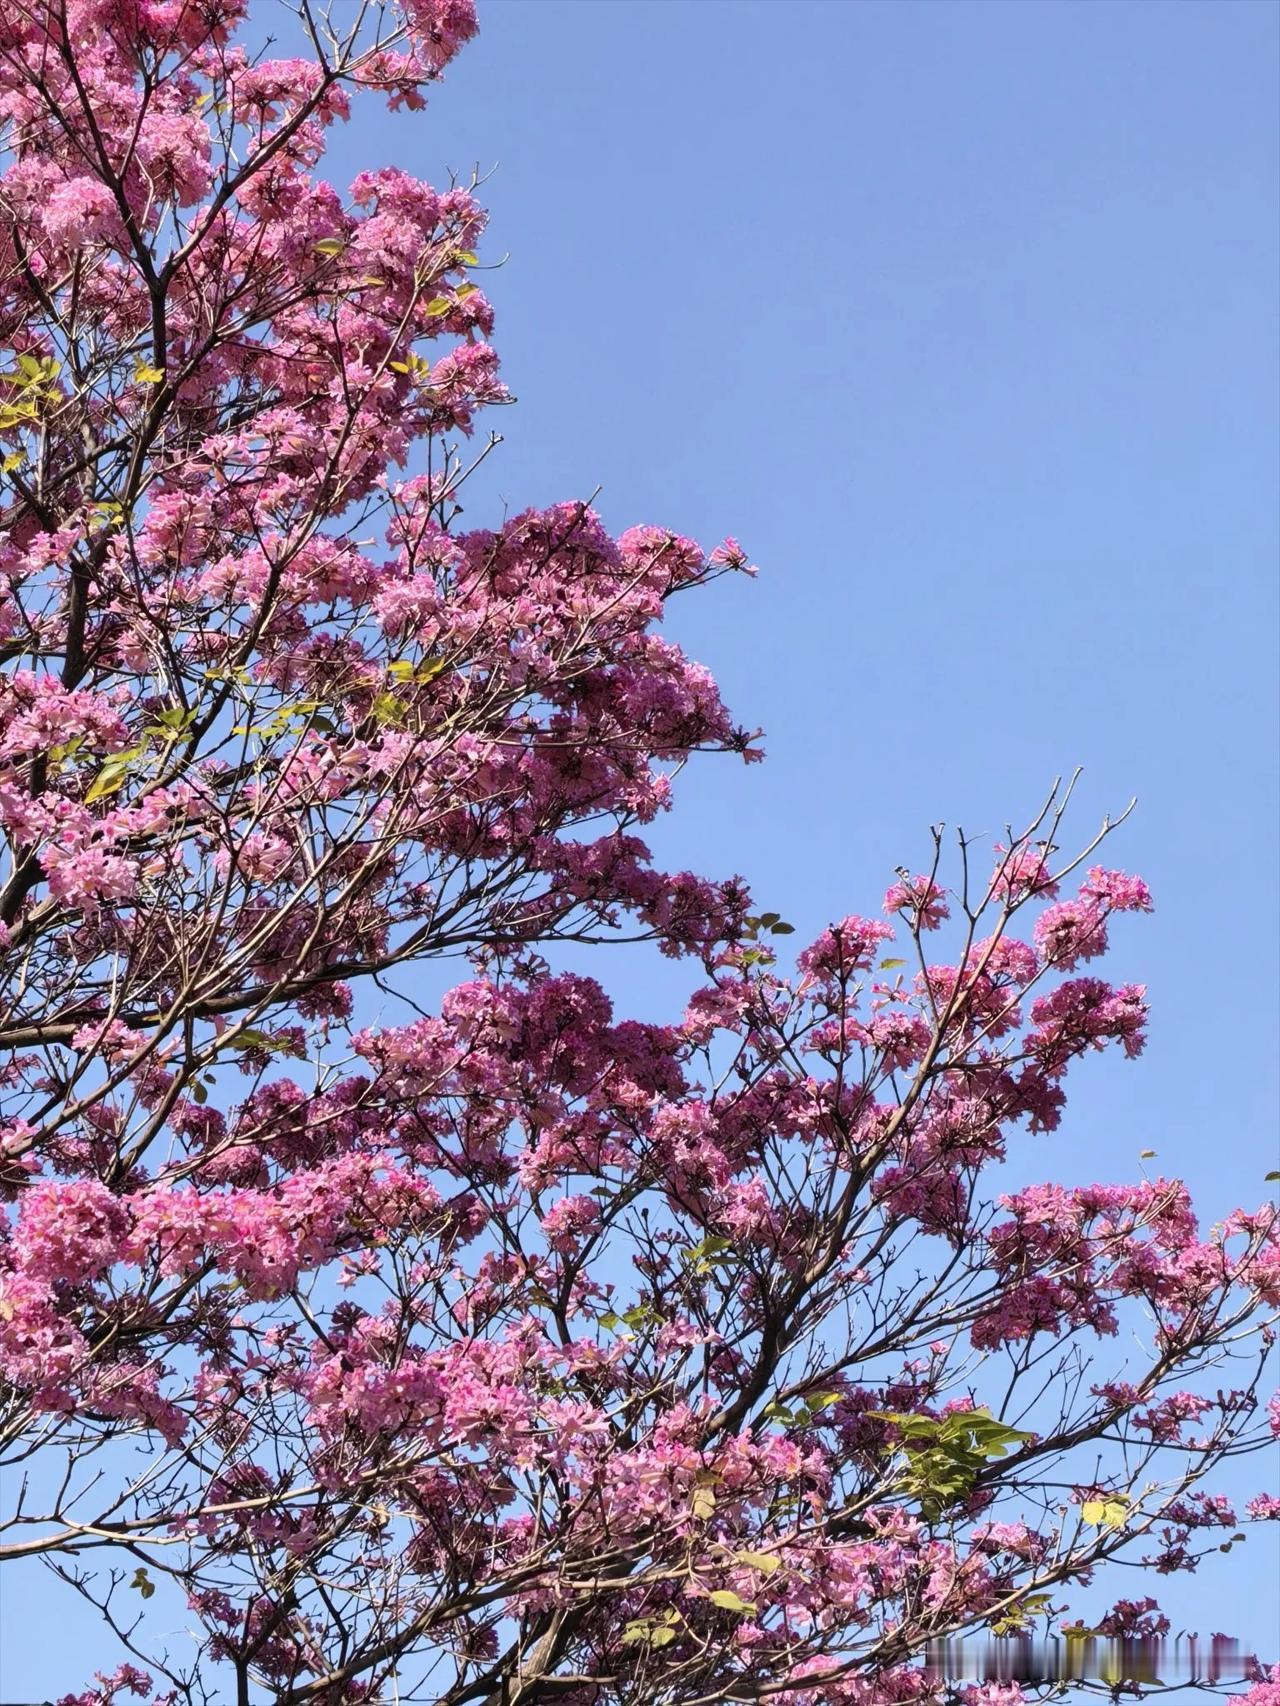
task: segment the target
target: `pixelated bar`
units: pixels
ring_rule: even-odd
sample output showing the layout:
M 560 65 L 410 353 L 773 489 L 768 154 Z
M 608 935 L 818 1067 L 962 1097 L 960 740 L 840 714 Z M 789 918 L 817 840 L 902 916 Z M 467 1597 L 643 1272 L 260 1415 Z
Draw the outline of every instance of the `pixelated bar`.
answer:
M 1170 1640 L 1154 1637 L 1111 1637 L 1091 1635 L 1047 1637 L 1011 1635 L 985 1638 L 949 1638 L 926 1643 L 923 1669 L 932 1682 L 1092 1682 L 1167 1685 L 1173 1681 L 1215 1684 L 1243 1681 L 1257 1674 L 1256 1656 L 1243 1652 L 1235 1639 L 1217 1635 L 1203 1642 L 1193 1635 Z

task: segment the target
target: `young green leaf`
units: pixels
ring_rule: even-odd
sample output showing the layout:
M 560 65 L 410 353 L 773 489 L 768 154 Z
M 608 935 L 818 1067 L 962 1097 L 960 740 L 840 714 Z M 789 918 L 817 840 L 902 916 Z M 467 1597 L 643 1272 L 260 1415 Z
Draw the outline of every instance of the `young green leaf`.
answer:
M 1082 1505 L 1081 1514 L 1083 1522 L 1088 1525 L 1103 1528 L 1123 1528 L 1129 1514 L 1129 1507 L 1126 1501 L 1117 1499 L 1088 1500 Z
M 731 1590 L 715 1590 L 708 1595 L 710 1601 L 719 1608 L 733 1612 L 745 1614 L 756 1611 L 756 1605 L 752 1602 L 745 1601 L 736 1593 Z

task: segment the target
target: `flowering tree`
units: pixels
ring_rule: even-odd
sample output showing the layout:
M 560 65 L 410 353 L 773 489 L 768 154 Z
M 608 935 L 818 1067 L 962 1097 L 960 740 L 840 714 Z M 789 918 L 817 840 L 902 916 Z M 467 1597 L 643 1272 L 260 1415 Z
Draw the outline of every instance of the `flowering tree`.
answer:
M 1 235 L 0 516 L 0 1187 L 0 1446 L 10 1468 L 0 1558 L 51 1576 L 101 1609 L 105 1672 L 77 1702 L 152 1692 L 183 1702 L 689 1703 L 933 1701 L 947 1688 L 919 1659 L 940 1638 L 1051 1622 L 1112 1556 L 1190 1570 L 1237 1519 L 1203 1482 L 1220 1460 L 1268 1437 L 1257 1386 L 1280 1282 L 1275 1214 L 1241 1213 L 1204 1235 L 1177 1180 L 1000 1190 L 1012 1135 L 1057 1128 L 1070 1064 L 1097 1048 L 1142 1049 L 1144 992 L 1080 970 L 1105 952 L 1112 916 L 1149 908 L 1143 882 L 1060 850 L 1061 793 L 980 872 L 969 844 L 889 889 L 882 921 L 850 916 L 780 969 L 782 920 L 754 910 L 742 884 L 656 871 L 636 830 L 668 805 L 672 775 L 695 751 L 755 752 L 713 685 L 659 630 L 669 599 L 746 563 L 650 526 L 612 539 L 578 502 L 470 532 L 457 524 L 474 414 L 504 399 L 475 268 L 484 215 L 463 188 L 440 193 L 392 168 L 360 174 L 345 196 L 312 174 L 356 95 L 412 107 L 475 26 L 470 0 L 299 9 L 299 58 L 262 58 L 236 42 L 245 0 L 0 0 Z M 618 1020 L 597 983 L 549 970 L 541 946 L 630 936 L 701 965 L 704 983 L 673 1025 Z M 426 1014 L 399 971 L 439 955 L 470 956 L 474 976 Z M 1160 1631 L 1152 1599 L 1091 1610 L 1104 1632 Z M 197 1627 L 176 1643 L 151 1614 L 178 1605 Z M 1107 1347 L 1123 1324 L 1142 1351 Z

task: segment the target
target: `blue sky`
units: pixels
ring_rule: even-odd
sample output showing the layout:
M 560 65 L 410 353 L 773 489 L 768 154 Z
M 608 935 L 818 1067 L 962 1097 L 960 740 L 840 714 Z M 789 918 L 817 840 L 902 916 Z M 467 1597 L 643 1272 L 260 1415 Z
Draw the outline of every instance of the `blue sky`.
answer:
M 896 864 L 920 865 L 935 820 L 993 834 L 1030 814 L 1055 775 L 1085 765 L 1075 823 L 1083 839 L 1104 812 L 1140 800 L 1110 855 L 1152 882 L 1158 911 L 1115 932 L 1115 971 L 1149 983 L 1155 1024 L 1143 1059 L 1086 1067 L 1062 1132 L 1028 1142 L 1027 1169 L 1069 1181 L 1132 1176 L 1143 1147 L 1190 1181 L 1209 1218 L 1262 1195 L 1276 1140 L 1277 316 L 1277 7 L 1238 0 L 1007 4 L 738 0 L 486 0 L 481 29 L 424 115 L 390 117 L 364 102 L 333 153 L 334 181 L 388 159 L 433 180 L 496 167 L 482 194 L 494 213 L 482 259 L 510 258 L 486 280 L 515 407 L 492 420 L 507 439 L 475 486 L 468 518 L 593 492 L 612 527 L 659 521 L 705 540 L 737 534 L 763 572 L 682 602 L 676 635 L 715 671 L 739 719 L 766 728 L 767 765 L 707 761 L 685 775 L 675 816 L 654 838 L 664 858 L 714 874 L 743 871 L 760 899 L 812 935 L 832 916 L 875 909 Z M 1275 1535 L 1250 1543 L 1166 1594 L 1176 1622 L 1278 1650 Z M 692 975 L 641 951 L 617 950 L 592 966 L 631 1013 L 671 1016 Z M 52 1675 L 49 1649 L 5 1659 L 5 1699 L 80 1685 L 103 1649 L 75 1625 Z

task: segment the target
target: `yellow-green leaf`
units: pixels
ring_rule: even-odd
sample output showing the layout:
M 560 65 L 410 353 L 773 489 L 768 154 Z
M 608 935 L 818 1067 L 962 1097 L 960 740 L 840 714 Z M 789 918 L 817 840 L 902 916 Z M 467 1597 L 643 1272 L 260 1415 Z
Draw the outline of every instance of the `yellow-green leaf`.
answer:
M 314 246 L 315 252 L 326 257 L 334 257 L 340 255 L 345 251 L 346 245 L 344 241 L 335 237 L 318 240 Z
M 709 1598 L 711 1602 L 719 1608 L 734 1612 L 745 1614 L 756 1611 L 756 1605 L 752 1602 L 745 1601 L 736 1593 L 731 1590 L 717 1590 L 710 1593 Z
M 146 384 L 155 384 L 162 383 L 165 377 L 164 371 L 160 368 L 151 365 L 141 364 L 135 369 L 134 376 L 135 381 Z
M 1114 1499 L 1085 1501 L 1081 1509 L 1082 1521 L 1091 1526 L 1113 1528 L 1122 1528 L 1130 1512 L 1126 1501 Z
M 371 711 L 376 721 L 398 723 L 405 709 L 405 702 L 390 692 L 381 692 L 372 700 Z
M 395 660 L 388 665 L 388 673 L 396 682 L 423 685 L 430 682 L 446 668 L 446 660 L 439 657 L 427 657 L 417 664 L 407 659 Z
M 735 1561 L 767 1574 L 771 1573 L 780 1567 L 782 1562 L 781 1558 L 775 1554 L 750 1551 L 735 1553 Z
M 101 770 L 86 792 L 84 798 L 84 804 L 91 804 L 119 790 L 125 781 L 126 771 L 122 768 L 113 769 L 108 766 Z

